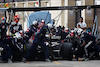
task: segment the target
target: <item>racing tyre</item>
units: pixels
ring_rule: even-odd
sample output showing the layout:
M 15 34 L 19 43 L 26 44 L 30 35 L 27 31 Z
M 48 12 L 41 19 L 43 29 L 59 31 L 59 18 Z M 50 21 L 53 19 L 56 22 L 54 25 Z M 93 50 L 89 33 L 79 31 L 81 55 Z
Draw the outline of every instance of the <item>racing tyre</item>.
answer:
M 7 51 L 6 53 L 6 51 L 2 51 L 1 53 L 1 57 L 2 61 L 8 61 Z
M 32 43 L 27 43 L 26 45 L 25 43 L 24 55 L 25 56 L 26 55 L 29 50 L 30 52 L 30 49 L 32 45 Z M 30 57 L 26 60 L 31 61 L 35 60 L 36 56 L 37 56 L 37 52 L 33 52 L 35 53 L 32 53 Z
M 72 51 L 71 47 L 72 49 L 72 43 L 68 43 L 66 42 L 62 44 L 61 51 L 62 58 L 68 60 L 72 60 L 73 59 L 73 55 Z

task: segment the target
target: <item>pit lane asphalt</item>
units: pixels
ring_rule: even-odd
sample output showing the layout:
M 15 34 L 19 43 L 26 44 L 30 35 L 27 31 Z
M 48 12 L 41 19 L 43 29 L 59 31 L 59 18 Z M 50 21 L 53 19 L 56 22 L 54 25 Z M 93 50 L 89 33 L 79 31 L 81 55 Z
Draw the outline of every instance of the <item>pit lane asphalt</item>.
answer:
M 96 60 L 82 61 L 69 61 L 63 60 L 59 60 L 57 61 L 50 62 L 38 61 L 31 61 L 26 63 L 20 62 L 6 63 L 0 63 L 0 67 L 100 67 L 100 60 Z

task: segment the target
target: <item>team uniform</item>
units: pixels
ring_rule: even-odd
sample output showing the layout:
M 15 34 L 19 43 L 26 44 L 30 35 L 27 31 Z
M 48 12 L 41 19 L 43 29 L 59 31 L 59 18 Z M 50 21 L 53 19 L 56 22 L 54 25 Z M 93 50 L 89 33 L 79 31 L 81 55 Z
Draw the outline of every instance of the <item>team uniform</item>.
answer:
M 94 36 L 87 33 L 84 33 L 84 37 L 82 38 L 85 43 L 86 43 L 84 47 L 85 52 L 86 56 L 86 58 L 89 58 L 88 51 L 88 49 L 94 47 L 96 51 L 96 52 L 100 52 L 100 48 L 99 48 L 97 44 L 96 46 L 96 38 Z
M 49 28 L 51 27 L 49 23 L 48 26 L 46 26 L 44 25 L 36 35 L 34 39 L 33 43 L 30 49 L 26 55 L 24 61 L 24 62 L 30 57 L 32 53 L 35 55 L 35 52 L 38 50 L 36 49 L 38 45 L 40 45 L 45 54 L 45 59 L 46 61 L 50 61 L 49 58 L 49 54 L 48 47 L 45 46 L 47 45 L 43 42 L 46 42 L 46 37 L 45 36 L 46 34 L 50 34 L 50 29 Z
M 12 34 L 16 34 L 15 33 L 20 31 L 21 29 L 22 31 L 22 26 L 20 22 L 16 23 L 17 22 L 12 22 L 11 25 L 10 30 Z
M 6 23 L 1 23 L 0 26 L 0 39 L 2 39 L 6 36 L 7 28 L 10 24 Z
M 11 62 L 10 58 L 11 60 L 12 51 L 11 47 L 8 45 L 7 44 L 6 36 L 7 28 L 10 24 L 6 23 L 6 18 L 4 17 L 2 17 L 1 20 L 2 23 L 0 25 L 0 45 L 3 49 L 4 47 L 4 49 L 2 53 L 2 61 L 4 58 L 4 62 L 5 61 Z M 6 57 L 3 56 L 6 51 L 7 53 L 7 55 L 5 55 Z
M 33 44 L 30 49 L 30 51 L 26 54 L 25 59 L 26 57 L 26 61 L 32 53 L 37 51 L 36 50 L 37 45 L 41 45 L 42 48 L 45 53 L 45 59 L 49 58 L 49 54 L 47 53 L 49 53 L 45 43 L 44 44 L 45 39 L 45 35 L 48 31 L 46 30 L 49 29 L 45 26 L 43 26 L 40 31 L 39 34 L 38 32 L 34 39 Z
M 82 22 L 77 23 L 77 29 L 79 24 L 81 28 L 83 28 L 87 27 L 87 24 L 84 22 L 81 23 Z

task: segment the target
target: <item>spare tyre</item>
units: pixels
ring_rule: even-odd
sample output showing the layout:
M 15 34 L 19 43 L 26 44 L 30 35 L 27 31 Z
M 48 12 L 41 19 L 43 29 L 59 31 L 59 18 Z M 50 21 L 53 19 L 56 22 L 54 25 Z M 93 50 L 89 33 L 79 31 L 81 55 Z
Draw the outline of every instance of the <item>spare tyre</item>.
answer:
M 62 45 L 61 50 L 61 54 L 62 58 L 68 60 L 72 60 L 73 58 L 72 47 L 72 43 L 64 42 Z

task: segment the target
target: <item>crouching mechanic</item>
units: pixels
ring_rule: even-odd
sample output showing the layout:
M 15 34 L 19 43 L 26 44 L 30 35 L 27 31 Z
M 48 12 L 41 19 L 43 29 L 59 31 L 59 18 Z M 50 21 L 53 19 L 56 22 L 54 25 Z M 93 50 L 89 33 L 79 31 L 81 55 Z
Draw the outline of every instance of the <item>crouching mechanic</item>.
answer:
M 84 49 L 86 57 L 85 60 L 89 60 L 89 55 L 88 48 L 90 48 L 94 47 L 96 51 L 96 52 L 100 52 L 100 48 L 99 48 L 97 44 L 96 46 L 96 38 L 92 35 L 91 35 L 88 33 L 84 32 L 82 35 L 83 43 L 81 46 L 83 47 L 84 45 Z
M 36 35 L 34 39 L 33 43 L 30 49 L 26 55 L 24 59 L 23 57 L 23 62 L 26 62 L 29 57 L 30 57 L 32 53 L 36 52 L 36 49 L 38 45 L 40 45 L 42 49 L 45 53 L 45 61 L 50 62 L 49 57 L 49 53 L 48 46 L 47 48 L 45 43 L 44 43 L 46 39 L 45 36 L 47 33 L 51 38 L 50 31 L 50 30 L 53 26 L 50 24 L 46 24 L 48 25 L 44 25 Z

